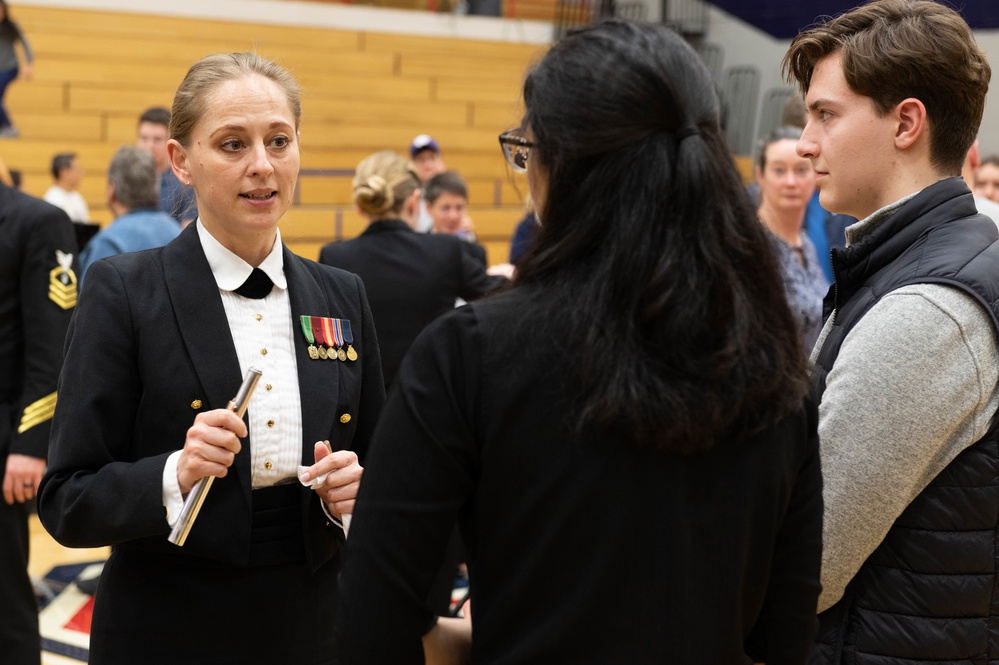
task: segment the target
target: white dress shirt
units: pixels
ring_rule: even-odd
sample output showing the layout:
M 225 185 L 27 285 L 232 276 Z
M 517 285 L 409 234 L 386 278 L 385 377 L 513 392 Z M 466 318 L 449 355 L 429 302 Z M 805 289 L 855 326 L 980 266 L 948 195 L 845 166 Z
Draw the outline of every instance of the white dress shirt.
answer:
M 249 276 L 254 268 L 226 248 L 199 224 L 197 230 L 201 244 L 216 281 L 231 331 L 242 375 L 251 367 L 259 368 L 263 374 L 249 403 L 248 412 L 252 487 L 256 489 L 290 481 L 297 482 L 297 470 L 302 460 L 302 423 L 297 364 L 294 353 L 294 330 L 286 277 L 283 270 L 282 244 L 279 230 L 272 251 L 259 266 L 275 284 L 271 293 L 261 299 L 246 298 L 234 292 Z M 169 525 L 174 526 L 184 503 L 176 472 L 181 450 L 169 456 L 163 472 L 163 498 Z

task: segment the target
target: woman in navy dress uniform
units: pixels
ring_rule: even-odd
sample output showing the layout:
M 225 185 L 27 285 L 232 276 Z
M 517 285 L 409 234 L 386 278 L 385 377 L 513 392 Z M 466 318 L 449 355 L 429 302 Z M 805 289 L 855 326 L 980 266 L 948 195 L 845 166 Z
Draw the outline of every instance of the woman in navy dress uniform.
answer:
M 362 471 L 360 464 L 384 395 L 377 341 L 362 284 L 356 276 L 294 256 L 282 243 L 277 224 L 291 202 L 299 169 L 300 96 L 297 84 L 285 70 L 251 53 L 207 56 L 193 65 L 178 90 L 173 106 L 169 147 L 174 174 L 196 193 L 200 218 L 167 247 L 100 260 L 91 267 L 69 335 L 47 471 L 40 490 L 39 513 L 46 528 L 65 546 L 113 546 L 97 589 L 91 637 L 90 663 L 337 663 L 333 631 L 344 514 L 351 514 Z M 207 475 L 216 478 L 183 547 L 167 541 L 188 492 Z M 251 365 L 263 371 L 243 421 L 226 409 Z M 319 487 L 305 486 L 328 473 Z

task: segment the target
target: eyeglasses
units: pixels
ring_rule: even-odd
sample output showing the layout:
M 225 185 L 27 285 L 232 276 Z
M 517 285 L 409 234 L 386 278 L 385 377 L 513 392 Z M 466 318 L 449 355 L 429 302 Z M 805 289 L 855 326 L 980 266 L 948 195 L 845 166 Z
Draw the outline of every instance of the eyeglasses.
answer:
M 519 173 L 526 173 L 530 149 L 536 147 L 534 143 L 518 135 L 519 130 L 511 129 L 499 135 L 499 142 L 505 158 L 508 163 L 513 170 Z

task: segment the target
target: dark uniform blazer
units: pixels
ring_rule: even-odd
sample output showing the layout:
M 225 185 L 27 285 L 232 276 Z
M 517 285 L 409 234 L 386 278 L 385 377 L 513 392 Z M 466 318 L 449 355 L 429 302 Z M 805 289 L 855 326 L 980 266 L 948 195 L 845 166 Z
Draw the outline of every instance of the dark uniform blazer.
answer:
M 435 318 L 454 308 L 456 299 L 473 300 L 504 283 L 506 279 L 487 275 L 483 265 L 472 258 L 471 244 L 452 235 L 415 233 L 403 220 L 379 220 L 371 223 L 359 237 L 348 241 L 327 244 L 321 249 L 320 262 L 355 273 L 363 280 L 377 327 L 386 387 L 391 386 L 403 357 L 418 334 Z
M 48 455 L 49 432 L 56 403 L 56 386 L 62 362 L 66 332 L 77 300 L 76 249 L 73 225 L 63 210 L 0 183 L 0 484 L 4 478 L 8 454 L 18 454 L 45 459 Z M 28 512 L 25 504 L 8 505 L 0 498 L 0 619 L 0 662 L 37 663 L 40 651 L 37 605 L 27 570 L 29 545 Z
M 72 223 L 61 209 L 0 183 L 0 463 L 10 453 L 47 458 L 49 429 L 56 402 L 56 385 L 61 365 L 66 334 L 77 298 L 76 247 Z M 0 480 L 4 468 L 0 464 Z
M 62 544 L 74 547 L 113 545 L 175 555 L 180 549 L 167 541 L 168 527 L 162 503 L 162 472 L 168 454 L 181 448 L 197 412 L 224 407 L 234 397 L 243 378 L 218 288 L 193 224 L 166 247 L 108 258 L 92 264 L 70 332 L 53 430 L 49 466 L 39 493 L 39 514 L 46 528 Z M 362 283 L 357 277 L 298 257 L 284 248 L 284 265 L 292 311 L 302 410 L 302 464 L 312 465 L 314 442 L 328 439 L 334 449 L 354 449 L 362 459 L 384 395 L 377 342 Z M 250 452 L 245 445 L 226 477 L 216 480 L 184 547 L 184 554 L 246 566 L 250 544 L 251 485 Z M 298 322 L 299 314 L 351 320 L 357 361 L 311 360 Z M 330 525 L 314 492 L 303 491 L 301 507 L 309 566 L 314 570 L 334 556 L 344 535 Z

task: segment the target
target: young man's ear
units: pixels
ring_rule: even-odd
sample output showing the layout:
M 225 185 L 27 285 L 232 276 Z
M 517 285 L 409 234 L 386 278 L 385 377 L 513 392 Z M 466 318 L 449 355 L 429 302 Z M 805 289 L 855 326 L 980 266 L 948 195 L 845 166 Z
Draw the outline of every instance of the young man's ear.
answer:
M 916 98 L 907 98 L 898 104 L 894 109 L 894 113 L 897 123 L 895 142 L 896 147 L 900 149 L 907 149 L 917 142 L 927 129 L 928 121 L 924 104 Z

